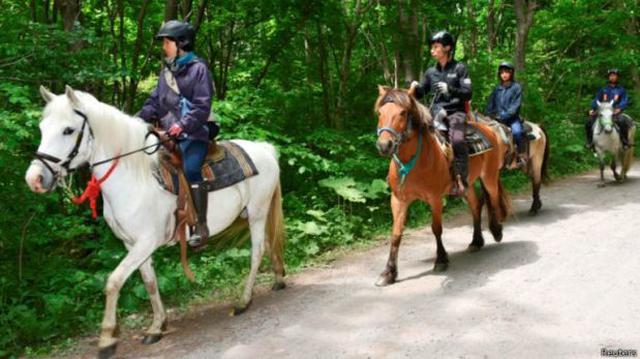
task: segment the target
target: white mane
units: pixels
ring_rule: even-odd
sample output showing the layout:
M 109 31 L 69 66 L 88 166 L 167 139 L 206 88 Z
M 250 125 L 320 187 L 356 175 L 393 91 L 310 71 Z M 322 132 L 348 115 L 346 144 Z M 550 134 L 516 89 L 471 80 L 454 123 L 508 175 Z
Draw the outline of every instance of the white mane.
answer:
M 96 150 L 110 156 L 114 156 L 137 150 L 145 146 L 145 136 L 149 129 L 149 125 L 139 118 L 127 115 L 111 105 L 100 102 L 90 94 L 76 90 L 75 93 L 82 105 L 77 109 L 86 115 L 95 139 Z M 157 155 L 148 155 L 142 151 L 137 153 L 121 158 L 119 166 L 123 165 L 132 169 L 142 179 L 152 179 L 151 172 L 157 163 Z M 64 101 L 52 101 L 45 109 L 44 117 L 54 111 L 60 111 L 60 118 L 68 118 L 73 115 L 73 107 L 63 94 Z M 151 136 L 147 144 L 152 144 L 157 140 Z M 95 158 L 94 161 L 98 161 L 102 158 Z

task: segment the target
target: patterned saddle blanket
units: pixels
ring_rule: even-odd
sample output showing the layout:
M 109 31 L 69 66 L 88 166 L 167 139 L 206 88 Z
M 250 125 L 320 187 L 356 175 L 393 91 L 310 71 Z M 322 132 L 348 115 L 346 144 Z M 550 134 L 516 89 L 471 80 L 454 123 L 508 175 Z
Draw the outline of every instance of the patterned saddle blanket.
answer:
M 478 155 L 491 150 L 492 146 L 490 142 L 483 133 L 470 123 L 466 128 L 465 139 L 469 152 L 470 157 Z M 436 138 L 443 152 L 449 157 L 452 153 L 451 145 L 449 141 L 449 137 L 447 131 L 439 130 L 435 130 Z
M 229 187 L 235 184 L 258 174 L 258 170 L 252 160 L 248 155 L 241 147 L 234 143 L 229 141 L 222 141 L 217 144 L 215 150 L 210 151 L 202 167 L 202 174 L 208 191 L 214 191 Z M 186 183 L 179 178 L 183 175 L 181 170 L 163 160 L 163 165 L 159 167 L 155 175 L 159 183 L 168 191 L 175 194 L 179 193 L 180 184 Z

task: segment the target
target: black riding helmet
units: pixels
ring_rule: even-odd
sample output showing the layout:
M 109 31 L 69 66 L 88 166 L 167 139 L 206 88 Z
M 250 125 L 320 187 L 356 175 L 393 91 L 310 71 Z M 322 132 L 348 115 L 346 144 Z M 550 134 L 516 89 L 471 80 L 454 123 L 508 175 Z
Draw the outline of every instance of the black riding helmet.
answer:
M 455 40 L 453 36 L 447 31 L 443 30 L 438 32 L 431 36 L 429 43 L 430 46 L 434 44 L 435 43 L 440 43 L 443 47 L 446 46 L 450 46 L 451 48 L 451 55 L 452 59 L 455 51 Z
M 176 20 L 171 20 L 162 25 L 156 36 L 157 40 L 166 37 L 176 42 L 178 48 L 188 52 L 194 50 L 195 36 L 195 31 L 192 25 L 187 22 L 184 22 Z
M 504 69 L 506 69 L 510 71 L 511 73 L 511 81 L 513 81 L 515 77 L 515 68 L 513 64 L 509 62 L 505 61 L 504 61 L 500 63 L 498 67 L 498 77 L 500 80 L 500 72 Z

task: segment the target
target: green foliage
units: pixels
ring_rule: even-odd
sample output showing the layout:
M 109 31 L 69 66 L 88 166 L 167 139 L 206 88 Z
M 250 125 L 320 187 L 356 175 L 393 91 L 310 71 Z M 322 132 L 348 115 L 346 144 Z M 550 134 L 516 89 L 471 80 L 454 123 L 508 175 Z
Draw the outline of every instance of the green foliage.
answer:
M 445 27 L 458 35 L 457 57 L 468 64 L 474 87 L 473 107 L 482 110 L 496 82 L 496 64 L 513 58 L 516 21 L 512 2 L 494 0 L 496 43 L 490 52 L 487 25 L 490 14 L 486 1 L 377 2 L 276 0 L 240 1 L 209 2 L 197 36 L 197 54 L 207 59 L 216 84 L 217 98 L 213 105 L 222 127 L 221 137 L 269 141 L 279 149 L 287 230 L 286 261 L 289 270 L 303 267 L 312 259 L 332 249 L 368 240 L 378 233 L 388 233 L 391 222 L 386 174 L 389 160 L 378 155 L 375 149 L 376 114 L 372 112 L 378 84 L 406 84 L 433 63 L 424 41 L 430 33 Z M 42 83 L 59 94 L 68 83 L 116 106 L 135 112 L 155 85 L 161 57 L 159 46 L 151 38 L 163 19 L 164 4 L 150 1 L 138 40 L 137 26 L 142 2 L 82 1 L 82 12 L 71 31 L 62 29 L 62 13 L 43 8 L 59 2 L 31 2 L 34 12 L 21 3 L 3 3 L 2 33 L 7 41 L 0 42 L 0 228 L 0 357 L 47 351 L 46 344 L 65 342 L 69 337 L 97 330 L 104 305 L 103 290 L 106 279 L 126 253 L 103 220 L 91 221 L 86 207 L 75 207 L 59 192 L 44 196 L 32 194 L 24 183 L 24 173 L 39 142 L 38 123 L 43 105 L 36 88 Z M 525 84 L 524 116 L 543 125 L 551 138 L 550 172 L 556 177 L 590 168 L 596 161 L 582 146 L 585 111 L 609 67 L 620 67 L 623 83 L 633 100 L 640 89 L 637 1 L 598 2 L 582 0 L 540 1 L 526 51 L 526 72 L 515 75 Z M 154 266 L 166 306 L 178 306 L 192 299 L 234 295 L 250 265 L 249 243 L 236 246 L 226 246 L 189 258 L 198 283 L 191 285 L 183 276 L 176 247 L 163 248 L 154 255 Z M 139 276 L 133 274 L 120 293 L 119 316 L 149 310 L 147 295 Z M 431 217 L 427 206 L 417 202 L 410 209 L 408 224 L 422 227 Z M 521 189 L 528 181 L 520 172 L 508 172 L 503 181 L 509 190 Z M 640 101 L 633 101 L 628 113 L 640 117 Z M 461 200 L 447 201 L 447 209 L 462 207 Z M 79 182 L 84 183 L 88 174 L 81 174 Z

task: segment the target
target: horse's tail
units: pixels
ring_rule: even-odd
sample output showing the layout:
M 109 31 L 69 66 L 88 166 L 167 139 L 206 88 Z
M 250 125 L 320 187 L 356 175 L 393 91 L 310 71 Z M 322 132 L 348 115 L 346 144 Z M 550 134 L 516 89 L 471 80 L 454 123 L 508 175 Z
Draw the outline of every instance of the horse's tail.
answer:
M 284 245 L 285 235 L 282 204 L 281 186 L 279 180 L 273 193 L 267 218 L 267 225 L 266 229 L 267 239 L 266 244 L 269 252 L 273 270 L 276 276 L 277 283 L 282 280 L 285 274 L 284 263 Z
M 550 151 L 550 138 L 545 128 L 541 125 L 539 126 L 545 138 L 545 145 L 542 164 L 541 167 L 541 179 L 544 184 L 548 184 L 550 180 L 548 172 L 548 162 Z
M 626 176 L 626 174 L 630 168 L 633 160 L 634 151 L 634 147 L 632 146 L 626 150 L 624 154 L 622 167 L 623 166 L 622 172 L 623 176 Z M 628 136 L 629 136 L 628 142 L 629 140 L 629 144 L 634 145 L 635 133 L 636 128 L 637 127 L 633 126 L 629 128 Z
M 511 199 L 508 193 L 505 189 L 502 183 L 501 179 L 498 179 L 498 184 L 499 204 L 502 215 L 502 220 L 506 219 L 506 218 L 512 214 L 512 206 Z

